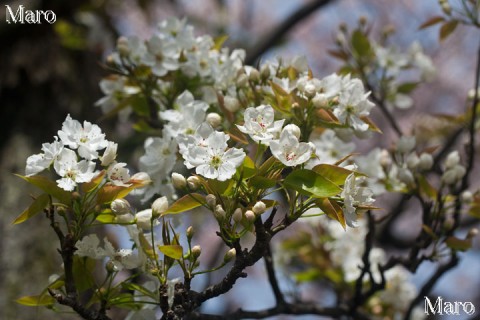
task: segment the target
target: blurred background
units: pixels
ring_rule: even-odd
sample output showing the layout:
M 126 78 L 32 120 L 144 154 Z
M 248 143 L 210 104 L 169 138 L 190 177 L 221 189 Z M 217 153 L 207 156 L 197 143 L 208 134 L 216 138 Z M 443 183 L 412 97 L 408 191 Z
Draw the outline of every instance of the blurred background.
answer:
M 41 143 L 51 140 L 69 112 L 74 119 L 87 120 L 99 124 L 109 139 L 120 143 L 127 140 L 131 132 L 127 125 L 117 125 L 115 119 L 101 119 L 101 111 L 93 105 L 102 95 L 98 86 L 100 79 L 109 73 L 103 67 L 104 58 L 113 50 L 118 35 L 135 35 L 147 39 L 159 21 L 171 16 L 186 17 L 199 34 L 229 35 L 226 46 L 233 48 L 245 48 L 247 52 L 247 63 L 255 65 L 261 60 L 272 59 L 278 55 L 289 57 L 300 54 L 306 56 L 315 76 L 323 77 L 337 70 L 341 64 L 326 52 L 333 48 L 338 27 L 342 22 L 354 28 L 360 16 L 366 17 L 371 24 L 373 35 L 389 24 L 398 31 L 391 39 L 400 48 L 406 49 L 414 41 L 419 41 L 433 60 L 438 70 L 434 80 L 414 91 L 414 108 L 395 112 L 405 131 L 425 120 L 425 113 L 445 113 L 454 115 L 464 109 L 467 91 L 473 87 L 475 56 L 479 36 L 467 28 L 459 27 L 454 36 L 439 44 L 437 27 L 419 31 L 418 27 L 430 17 L 441 14 L 436 0 L 369 0 L 291 1 L 275 0 L 168 0 L 158 1 L 144 0 L 34 1 L 1 1 L 0 14 L 0 245 L 0 319 L 79 319 L 73 314 L 54 315 L 49 309 L 24 307 L 12 302 L 20 296 L 38 294 L 48 283 L 48 277 L 59 269 L 60 261 L 53 232 L 49 232 L 48 221 L 38 217 L 18 226 L 13 226 L 12 221 L 30 202 L 29 193 L 36 193 L 12 173 L 24 174 L 25 160 L 30 155 L 39 152 Z M 434 289 L 434 294 L 444 296 L 446 300 L 480 302 L 480 281 L 478 272 L 480 264 L 479 243 L 477 239 L 473 250 L 462 256 L 463 260 L 457 269 L 447 274 Z M 206 304 L 206 311 L 218 313 L 244 306 L 257 309 L 273 306 L 274 300 L 264 276 L 263 266 L 260 262 L 246 280 L 240 280 L 237 287 L 226 296 Z M 58 19 L 52 24 L 6 24 L 6 5 L 16 8 L 21 5 L 30 10 L 52 10 Z M 410 231 L 408 218 L 392 233 L 408 236 Z M 383 147 L 389 146 L 389 135 L 387 131 L 384 136 L 378 136 L 374 142 Z M 315 285 L 310 285 L 302 289 L 307 297 L 315 293 Z M 218 240 L 207 238 L 201 240 L 207 253 L 207 243 Z M 383 118 L 378 113 L 374 118 L 381 128 Z M 420 274 L 431 272 L 427 264 L 420 269 Z M 138 158 L 138 150 L 131 149 L 129 153 Z M 420 275 L 415 278 L 420 285 L 424 278 Z M 132 159 L 119 159 L 133 164 Z M 204 257 L 210 261 L 216 257 Z

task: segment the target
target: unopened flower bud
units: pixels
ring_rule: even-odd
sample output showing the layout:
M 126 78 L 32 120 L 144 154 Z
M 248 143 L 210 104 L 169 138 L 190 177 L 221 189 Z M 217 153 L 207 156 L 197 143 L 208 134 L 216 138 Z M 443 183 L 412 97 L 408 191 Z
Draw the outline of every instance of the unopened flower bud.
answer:
M 246 74 L 241 74 L 237 77 L 236 82 L 237 86 L 240 88 L 242 88 L 246 86 L 248 82 L 248 78 Z
M 260 69 L 260 73 L 263 80 L 264 78 L 264 80 L 269 78 L 271 73 L 270 70 L 270 68 L 268 64 L 263 64 Z
M 79 192 L 75 191 L 73 192 L 72 193 L 72 199 L 75 200 L 80 200 L 81 198 L 81 196 Z
M 467 239 L 471 239 L 476 236 L 478 235 L 479 231 L 477 228 L 472 228 L 472 230 L 471 228 L 467 234 Z
M 418 169 L 422 171 L 430 170 L 432 168 L 433 164 L 433 158 L 431 154 L 427 153 L 422 153 L 419 158 Z
M 450 16 L 452 12 L 452 9 L 448 1 L 449 0 L 439 0 L 439 3 L 443 12 L 447 15 Z
M 115 265 L 115 263 L 111 260 L 110 260 L 106 263 L 105 267 L 107 272 L 109 273 L 113 273 L 118 271 L 118 269 Z
M 312 101 L 313 105 L 317 108 L 324 108 L 328 106 L 328 99 L 327 99 L 325 94 L 321 93 L 318 93 L 313 97 Z
M 211 194 L 209 194 L 205 197 L 207 205 L 212 209 L 215 208 L 216 204 L 216 199 L 215 195 Z
M 125 213 L 127 214 L 118 215 L 115 217 L 114 222 L 116 223 L 125 224 L 132 223 L 134 220 L 134 216 L 130 213 Z
M 228 96 L 225 96 L 224 99 L 224 105 L 227 110 L 233 113 L 234 112 L 236 112 L 240 107 L 240 102 L 236 98 Z
M 252 68 L 249 75 L 249 80 L 256 83 L 257 82 L 260 80 L 260 75 L 259 71 L 255 68 Z
M 194 245 L 196 246 L 192 247 L 191 251 L 192 255 L 195 259 L 199 257 L 201 253 L 201 247 L 198 245 Z
M 253 212 L 257 215 L 259 215 L 265 212 L 266 210 L 266 204 L 264 202 L 260 201 L 259 201 L 257 202 L 256 202 L 252 209 Z
M 115 215 L 123 215 L 131 212 L 131 207 L 128 201 L 124 199 L 115 199 L 115 200 L 111 202 L 110 207 L 112 211 Z
M 472 203 L 473 199 L 473 195 L 471 191 L 467 190 L 461 193 L 463 194 L 460 195 L 462 203 L 468 204 Z
M 188 240 L 191 240 L 193 238 L 194 232 L 193 226 L 189 226 L 186 231 L 186 233 Z
M 390 154 L 387 149 L 382 149 L 380 153 L 380 165 L 385 168 L 391 165 L 392 160 L 391 159 Z
M 416 169 L 420 161 L 419 158 L 415 152 L 414 152 L 410 154 L 409 154 L 406 160 L 407 167 L 410 169 Z
M 414 179 L 413 175 L 410 170 L 409 170 L 406 168 L 399 168 L 398 173 L 398 178 L 399 180 L 407 185 L 411 185 L 414 184 Z
M 445 162 L 445 167 L 446 169 L 450 169 L 457 165 L 460 161 L 460 157 L 458 151 L 454 151 L 450 153 L 449 153 Z
M 245 213 L 245 218 L 250 222 L 254 222 L 256 217 L 255 213 L 253 211 L 249 210 L 248 209 Z
M 228 251 L 227 252 L 224 257 L 224 262 L 228 262 L 232 260 L 236 257 L 236 252 L 235 248 L 233 248 Z
M 226 216 L 226 213 L 222 206 L 219 204 L 215 207 L 214 214 L 215 218 L 220 221 L 224 220 Z
M 218 127 L 222 122 L 222 120 L 221 116 L 217 113 L 209 113 L 208 115 L 207 113 L 206 119 L 205 119 L 207 123 L 208 123 L 214 128 Z
M 116 158 L 117 154 L 117 152 L 118 144 L 113 142 L 109 141 L 107 146 L 102 157 L 100 157 L 102 167 L 103 166 L 108 166 L 114 162 Z
M 412 136 L 402 136 L 398 142 L 397 145 L 397 151 L 400 153 L 405 154 L 411 151 L 415 148 L 416 142 L 416 138 Z
M 232 218 L 235 222 L 240 223 L 243 217 L 243 213 L 241 208 L 237 208 L 234 212 L 232 216 Z
M 446 170 L 443 174 L 441 179 L 445 184 L 450 185 L 456 184 L 456 183 L 462 179 L 466 172 L 466 170 L 463 166 L 459 165 L 455 165 L 453 168 Z
M 288 124 L 282 129 L 291 133 L 298 139 L 300 138 L 301 132 L 300 128 L 297 125 L 293 124 Z
M 147 231 L 151 230 L 152 225 L 152 209 L 146 209 L 137 213 L 135 217 L 136 223 L 138 227 L 142 229 Z M 156 224 L 154 223 L 153 223 L 154 226 Z
M 188 187 L 192 190 L 195 190 L 199 187 L 200 183 L 200 179 L 198 177 L 194 176 L 191 176 L 187 178 L 187 183 Z
M 165 196 L 158 198 L 152 203 L 152 213 L 154 217 L 158 217 L 167 210 L 169 206 L 167 197 Z
M 122 36 L 118 38 L 117 43 L 117 49 L 120 55 L 125 56 L 126 56 L 130 53 L 130 49 L 128 43 L 128 39 L 125 37 Z
M 172 179 L 172 183 L 175 188 L 181 190 L 185 188 L 187 183 L 187 182 L 184 176 L 181 174 L 174 172 L 173 172 L 171 177 Z

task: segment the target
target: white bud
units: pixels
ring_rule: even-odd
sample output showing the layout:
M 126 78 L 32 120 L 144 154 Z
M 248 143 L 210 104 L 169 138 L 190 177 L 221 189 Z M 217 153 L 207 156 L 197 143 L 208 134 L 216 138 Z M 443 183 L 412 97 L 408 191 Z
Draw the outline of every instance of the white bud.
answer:
M 385 168 L 391 165 L 392 162 L 390 154 L 387 149 L 382 149 L 380 153 L 380 165 Z
M 266 204 L 264 202 L 260 201 L 259 201 L 257 202 L 256 202 L 252 209 L 253 212 L 257 215 L 259 215 L 265 212 L 266 210 Z
M 157 198 L 152 204 L 152 208 L 153 216 L 158 217 L 164 212 L 168 209 L 169 206 L 167 197 L 163 196 L 164 197 Z
M 216 206 L 214 212 L 214 216 L 215 216 L 217 220 L 222 221 L 224 218 L 225 220 L 226 213 L 222 206 L 220 204 Z
M 445 163 L 445 167 L 446 169 L 450 169 L 459 164 L 460 160 L 460 157 L 458 151 L 454 151 L 450 153 L 449 153 L 446 159 Z
M 260 78 L 260 74 L 259 71 L 255 68 L 251 68 L 249 75 L 249 80 L 253 82 L 258 82 Z
M 206 122 L 208 123 L 214 128 L 218 127 L 222 122 L 222 120 L 221 116 L 217 113 L 208 113 L 206 117 Z
M 467 190 L 463 192 L 462 191 L 461 197 L 461 201 L 466 204 L 469 204 L 473 202 L 473 195 L 471 191 Z
M 191 251 L 192 255 L 194 258 L 198 258 L 200 256 L 201 252 L 201 247 L 198 245 L 194 245 L 196 246 L 192 247 Z
M 108 166 L 114 162 L 117 156 L 117 152 L 118 144 L 113 142 L 109 141 L 107 147 L 104 152 L 103 156 L 100 158 L 102 167 L 103 166 Z
M 324 108 L 328 106 L 328 100 L 325 94 L 321 93 L 318 93 L 313 97 L 312 101 L 313 105 L 317 108 Z
M 187 182 L 184 176 L 181 174 L 174 172 L 173 171 L 171 178 L 172 176 L 172 183 L 175 188 L 180 190 L 185 188 L 187 183 Z
M 443 174 L 441 179 L 445 184 L 450 185 L 456 184 L 456 183 L 462 179 L 466 172 L 466 170 L 463 166 L 459 165 L 455 165 L 453 168 L 446 170 Z
M 152 209 L 146 209 L 137 213 L 135 217 L 136 222 L 137 226 L 143 230 L 147 231 L 151 230 L 152 213 Z
M 237 98 L 226 96 L 224 98 L 224 105 L 227 110 L 233 113 L 234 112 L 235 112 L 240 108 L 240 104 Z
M 215 195 L 212 194 L 208 194 L 206 197 L 206 202 L 209 207 L 213 209 L 214 207 L 215 209 L 216 203 L 216 199 Z
M 418 169 L 424 171 L 429 170 L 432 168 L 433 164 L 433 158 L 431 154 L 427 153 L 422 153 L 420 156 L 419 160 Z
M 194 176 L 191 176 L 187 178 L 187 183 L 188 187 L 192 190 L 195 190 L 199 187 L 200 183 L 200 179 L 198 177 Z
M 118 215 L 115 217 L 114 222 L 117 223 L 130 223 L 134 221 L 134 216 L 130 213 L 125 213 L 127 214 Z
M 241 208 L 237 208 L 234 212 L 232 216 L 232 219 L 236 222 L 238 223 L 242 221 L 243 215 L 242 209 Z
M 121 56 L 126 56 L 130 53 L 130 49 L 128 43 L 128 39 L 125 37 L 122 36 L 118 38 L 117 43 L 117 49 Z
M 255 220 L 256 216 L 254 212 L 250 210 L 247 210 L 245 213 L 245 217 L 249 222 L 253 222 Z
M 398 173 L 398 179 L 402 182 L 408 185 L 410 185 L 414 184 L 414 178 L 411 172 L 411 171 L 406 168 L 399 168 Z
M 398 142 L 397 143 L 397 151 L 400 153 L 405 154 L 411 151 L 415 148 L 416 142 L 416 138 L 413 136 L 402 136 Z
M 260 72 L 262 79 L 267 79 L 270 77 L 271 71 L 270 73 L 270 68 L 268 64 L 263 64 L 260 69 Z
M 248 82 L 248 76 L 245 74 L 241 74 L 237 77 L 236 82 L 236 83 L 239 88 L 242 88 L 246 86 Z
M 408 168 L 413 170 L 414 169 L 417 167 L 420 161 L 419 158 L 415 152 L 414 152 L 410 154 L 409 154 L 406 160 L 406 163 Z
M 115 200 L 111 202 L 110 207 L 113 213 L 114 212 L 116 216 L 121 215 L 127 214 L 131 212 L 131 207 L 128 201 L 124 199 L 115 199 Z
M 291 133 L 298 139 L 300 138 L 301 132 L 300 128 L 297 125 L 293 124 L 288 124 L 282 129 Z

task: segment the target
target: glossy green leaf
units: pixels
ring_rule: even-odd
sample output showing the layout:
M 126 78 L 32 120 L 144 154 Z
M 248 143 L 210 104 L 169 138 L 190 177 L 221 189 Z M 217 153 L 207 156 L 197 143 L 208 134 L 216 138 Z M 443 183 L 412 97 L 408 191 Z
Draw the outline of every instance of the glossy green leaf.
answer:
M 202 195 L 195 193 L 191 193 L 193 194 L 188 194 L 179 199 L 170 206 L 166 211 L 161 214 L 161 216 L 164 216 L 168 214 L 176 214 L 184 212 L 198 207 L 205 203 L 205 199 Z
M 292 189 L 304 195 L 317 198 L 324 198 L 334 196 L 340 193 L 343 190 L 337 185 L 316 172 L 312 170 L 304 169 L 294 171 L 285 178 L 284 182 L 284 186 Z
M 267 189 L 272 188 L 276 185 L 277 181 L 273 179 L 271 179 L 261 176 L 253 176 L 249 181 L 250 185 L 257 189 Z
M 61 202 L 62 203 L 68 205 L 71 203 L 71 193 L 64 190 L 58 187 L 55 181 L 53 181 L 43 176 L 28 176 L 16 175 L 24 180 L 37 187 Z
M 346 179 L 349 175 L 353 173 L 353 171 L 344 168 L 329 164 L 321 164 L 314 167 L 313 170 L 325 178 L 331 181 L 337 185 L 342 185 L 344 184 Z
M 40 212 L 45 208 L 46 208 L 49 203 L 50 198 L 48 194 L 42 194 L 34 200 L 34 202 L 17 217 L 13 222 L 13 224 L 19 224 L 31 218 Z
M 181 258 L 183 255 L 183 250 L 182 246 L 178 245 L 160 245 L 162 246 L 158 246 L 158 248 L 161 252 L 167 256 L 176 260 L 181 259 Z
M 42 295 L 30 296 L 24 296 L 15 300 L 15 302 L 25 306 L 37 307 L 40 306 L 50 306 L 54 304 L 56 302 L 54 298 L 48 294 L 40 294 Z
M 250 157 L 246 156 L 243 163 L 242 167 L 243 171 L 242 176 L 243 179 L 247 179 L 255 175 L 256 174 L 256 170 L 255 165 L 253 161 Z

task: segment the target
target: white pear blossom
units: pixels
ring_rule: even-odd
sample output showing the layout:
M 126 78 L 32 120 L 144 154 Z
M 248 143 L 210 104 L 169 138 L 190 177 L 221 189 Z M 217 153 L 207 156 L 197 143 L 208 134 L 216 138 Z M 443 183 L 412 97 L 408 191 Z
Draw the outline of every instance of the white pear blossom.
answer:
M 170 71 L 178 70 L 179 66 L 178 60 L 180 56 L 180 48 L 176 42 L 169 40 L 160 38 L 158 35 L 153 35 L 147 43 L 147 52 L 142 61 L 145 64 L 151 67 L 153 73 L 157 76 L 164 76 Z
M 42 149 L 43 153 L 33 155 L 27 158 L 26 165 L 26 169 L 25 171 L 27 176 L 31 176 L 36 174 L 50 167 L 52 163 L 56 160 L 57 157 L 63 149 L 63 143 L 59 141 L 57 137 L 55 137 L 55 141 L 51 143 L 42 143 Z
M 81 183 L 90 182 L 94 176 L 95 163 L 91 161 L 83 160 L 79 162 L 77 160 L 77 155 L 74 151 L 65 148 L 59 154 L 54 162 L 54 168 L 57 174 L 63 178 L 56 180 L 59 187 L 67 191 L 73 191 L 77 183 Z
M 117 156 L 117 154 L 118 144 L 110 141 L 109 140 L 106 148 L 103 154 L 104 155 L 100 157 L 102 167 L 103 166 L 108 166 L 114 162 Z
M 97 150 L 99 150 L 107 147 L 108 142 L 98 126 L 87 121 L 84 121 L 83 127 L 80 122 L 71 118 L 68 114 L 62 125 L 62 130 L 58 130 L 58 135 L 64 145 L 68 146 L 73 149 L 78 149 L 79 155 L 87 160 L 93 160 L 98 158 L 98 154 Z
M 250 107 L 245 110 L 244 117 L 245 124 L 242 126 L 237 125 L 238 129 L 245 134 L 249 134 L 252 139 L 257 142 L 261 142 L 264 144 L 268 144 L 269 141 L 277 138 L 280 132 L 282 127 L 285 120 L 284 119 L 276 121 L 274 121 L 274 109 L 269 105 L 261 105 L 255 108 Z
M 152 216 L 153 212 L 151 208 L 147 209 L 137 212 L 135 216 L 135 219 L 137 226 L 143 230 L 148 231 L 152 229 L 152 223 L 154 227 L 155 226 L 159 224 L 159 221 L 157 219 L 153 219 L 153 222 L 152 220 Z
M 364 205 L 370 205 L 375 201 L 372 197 L 373 193 L 369 188 L 365 187 L 358 187 L 356 184 L 356 178 L 353 172 L 346 179 L 343 190 L 340 196 L 344 198 L 344 213 L 347 225 L 351 227 L 358 227 L 357 218 L 356 207 Z
M 107 175 L 108 181 L 112 184 L 116 186 L 120 186 L 127 187 L 132 185 L 128 183 L 130 179 L 130 176 L 128 168 L 126 168 L 127 163 L 119 163 L 113 162 L 109 167 L 107 171 Z
M 128 78 L 121 76 L 111 76 L 101 80 L 99 85 L 101 90 L 105 96 L 95 102 L 95 106 L 100 107 L 103 113 L 107 113 L 111 111 L 121 102 L 125 101 L 128 97 L 136 94 L 141 91 L 139 87 L 132 85 L 128 84 Z M 131 111 L 131 107 L 127 106 L 120 111 L 122 118 L 125 118 Z
M 337 136 L 336 132 L 330 129 L 326 129 L 326 130 L 319 134 L 313 132 L 309 140 L 315 145 L 315 151 L 316 157 L 311 159 L 307 164 L 307 168 L 312 168 L 316 165 L 322 163 L 333 164 L 337 161 L 353 152 L 355 148 L 355 144 L 351 142 L 347 143 L 342 140 Z
M 353 129 L 360 132 L 367 131 L 370 126 L 361 119 L 362 116 L 368 116 L 374 104 L 367 99 L 370 93 L 365 93 L 363 83 L 358 79 L 352 79 L 338 97 L 338 103 L 334 108 L 333 113 L 339 120 L 343 124 L 349 125 Z
M 206 138 L 203 145 L 195 146 L 188 149 L 188 151 L 182 154 L 185 161 L 185 165 L 191 168 L 196 167 L 196 173 L 208 178 L 224 181 L 232 177 L 238 167 L 242 164 L 245 157 L 246 156 L 243 150 L 235 148 L 231 148 L 227 150 L 227 141 L 229 140 L 229 136 L 221 132 L 214 131 Z
M 303 142 L 299 142 L 298 139 L 292 131 L 293 130 L 283 130 L 280 135 L 280 140 L 272 140 L 270 143 L 270 149 L 274 157 L 281 161 L 284 165 L 289 166 L 296 166 L 300 164 L 304 163 L 309 160 L 312 154 L 313 150 L 313 144 Z

